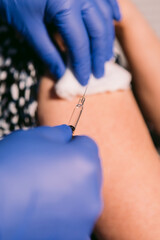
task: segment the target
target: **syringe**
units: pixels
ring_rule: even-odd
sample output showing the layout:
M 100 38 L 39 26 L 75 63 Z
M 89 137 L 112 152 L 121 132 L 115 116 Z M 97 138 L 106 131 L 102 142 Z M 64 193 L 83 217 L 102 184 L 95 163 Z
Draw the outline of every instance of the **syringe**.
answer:
M 83 108 L 85 101 L 85 96 L 88 86 L 87 86 L 83 95 L 79 100 L 78 103 L 74 109 L 69 122 L 69 126 L 71 127 L 73 134 L 75 130 L 80 119 L 83 109 Z

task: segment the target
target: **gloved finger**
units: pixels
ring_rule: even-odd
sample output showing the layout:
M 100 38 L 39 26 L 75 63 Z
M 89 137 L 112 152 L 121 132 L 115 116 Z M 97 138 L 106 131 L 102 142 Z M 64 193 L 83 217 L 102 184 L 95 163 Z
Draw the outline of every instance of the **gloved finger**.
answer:
M 113 13 L 111 5 L 106 1 L 108 0 L 95 0 L 96 2 L 96 4 L 100 11 L 103 16 L 104 16 L 105 20 L 105 24 L 107 31 L 107 45 L 106 60 L 110 60 L 113 55 L 113 49 L 115 37 L 115 29 L 113 21 Z
M 92 159 L 90 160 L 93 161 L 93 158 L 98 158 L 99 154 L 99 152 L 97 144 L 90 138 L 86 136 L 75 136 L 70 143 L 71 148 L 74 149 L 78 150 L 80 153 L 81 156 L 81 153 L 84 155 L 88 156 L 88 159 Z
M 107 51 L 106 58 L 107 61 L 111 59 L 113 56 L 113 52 L 115 37 L 115 29 L 112 15 L 112 11 L 110 5 L 106 3 L 106 9 L 104 8 L 106 10 L 104 10 L 106 14 L 105 15 L 106 24 L 108 39 Z M 103 1 L 105 0 L 101 0 L 99 2 Z
M 61 12 L 55 16 L 52 16 L 52 11 L 54 14 L 54 8 L 53 10 L 51 6 L 47 13 L 47 15 L 48 13 L 53 20 L 54 17 L 54 22 L 63 38 L 69 50 L 69 52 L 71 60 L 72 67 L 75 75 L 78 80 L 82 85 L 86 85 L 88 82 L 91 71 L 91 67 L 90 52 L 89 40 L 85 26 L 82 20 L 81 13 L 78 7 L 77 6 L 73 6 L 66 10 Z M 77 3 L 74 4 L 77 5 Z
M 65 66 L 62 60 L 60 55 L 50 39 L 45 26 L 41 21 L 35 21 L 33 22 L 27 23 L 28 25 L 28 31 L 26 35 L 27 39 L 37 52 L 41 58 L 48 66 L 52 74 L 58 79 L 62 77 L 65 71 Z
M 109 3 L 112 8 L 113 13 L 113 17 L 116 21 L 120 21 L 121 19 L 121 14 L 118 2 L 116 1 L 118 0 L 104 0 L 107 1 Z
M 91 46 L 92 62 L 92 70 L 94 75 L 98 78 L 102 77 L 104 73 L 105 53 L 107 50 L 107 34 L 105 20 L 101 14 L 101 13 L 96 7 L 96 6 L 92 0 L 89 0 L 85 2 L 85 3 L 82 10 L 82 16 L 88 32 L 90 39 Z
M 39 135 L 51 140 L 57 143 L 65 143 L 69 142 L 72 138 L 72 131 L 70 127 L 66 125 L 59 125 L 61 126 L 51 127 L 44 127 L 46 126 L 34 128 L 33 131 L 37 132 Z
M 105 12 L 100 10 L 99 3 L 97 3 L 93 4 L 93 1 L 87 1 L 87 2 L 83 9 L 83 18 L 87 27 L 89 35 L 91 40 L 92 58 L 93 72 L 96 77 L 102 77 L 104 70 L 104 65 L 105 61 L 110 59 L 112 55 L 113 43 L 114 39 L 113 34 L 113 25 L 111 13 L 109 8 L 105 5 Z
M 99 150 L 97 145 L 91 138 L 84 136 L 75 136 L 71 142 L 69 143 L 72 150 L 73 152 L 73 149 L 76 150 L 77 156 L 80 157 L 82 156 L 82 159 L 85 159 L 87 164 L 87 161 L 91 167 L 93 171 L 94 180 L 92 181 L 95 181 L 94 185 L 97 190 L 97 196 L 100 196 L 100 187 L 102 183 L 102 173 L 101 162 L 99 156 Z

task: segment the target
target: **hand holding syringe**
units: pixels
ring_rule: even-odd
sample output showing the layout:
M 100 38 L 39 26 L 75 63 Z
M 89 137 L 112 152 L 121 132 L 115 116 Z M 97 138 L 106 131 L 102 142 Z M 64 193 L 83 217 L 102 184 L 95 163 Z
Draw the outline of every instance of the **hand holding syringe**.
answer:
M 85 95 L 87 91 L 88 86 L 87 86 L 83 95 L 79 100 L 78 103 L 74 109 L 69 122 L 69 126 L 71 127 L 73 134 L 75 130 L 80 119 L 81 115 L 83 111 L 83 107 L 85 102 Z

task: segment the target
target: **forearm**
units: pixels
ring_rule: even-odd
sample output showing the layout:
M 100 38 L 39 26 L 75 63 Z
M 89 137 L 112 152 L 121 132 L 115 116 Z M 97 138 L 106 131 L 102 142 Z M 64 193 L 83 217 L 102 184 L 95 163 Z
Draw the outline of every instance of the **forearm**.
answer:
M 160 73 L 160 41 L 148 24 L 136 8 L 130 1 L 126 0 L 119 0 L 123 17 L 121 23 L 116 23 L 116 29 L 117 35 L 127 57 L 131 70 L 133 74 L 133 86 L 138 99 L 139 103 L 146 118 L 154 125 L 156 130 L 160 133 L 160 109 L 159 105 L 160 99 L 160 83 L 159 79 Z

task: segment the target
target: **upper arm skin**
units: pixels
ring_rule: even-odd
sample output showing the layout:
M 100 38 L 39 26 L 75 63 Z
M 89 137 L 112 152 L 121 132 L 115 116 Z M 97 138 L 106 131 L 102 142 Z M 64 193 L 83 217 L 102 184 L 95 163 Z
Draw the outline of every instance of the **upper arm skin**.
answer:
M 126 55 L 132 72 L 133 78 L 133 83 L 134 89 L 142 111 L 147 120 L 154 126 L 156 131 L 160 134 L 160 77 L 160 39 L 156 35 L 147 22 L 134 5 L 130 0 L 119 0 L 119 2 L 123 17 L 121 22 L 116 23 L 116 30 L 117 36 L 121 44 Z
M 87 96 L 83 114 L 81 119 L 77 128 L 76 134 L 85 134 L 95 139 L 99 146 L 103 169 L 103 187 L 104 209 L 102 215 L 99 220 L 96 227 L 96 232 L 99 239 L 130 240 L 155 240 L 160 239 L 160 190 L 159 186 L 160 180 L 160 166 L 159 157 L 153 145 L 143 119 L 138 108 L 131 91 L 124 91 L 107 94 L 107 93 L 94 96 Z M 38 112 L 40 124 L 47 125 L 67 124 L 74 107 L 78 100 L 76 99 L 70 102 L 56 98 L 53 93 L 53 81 L 46 78 L 41 81 L 39 99 L 39 108 Z

